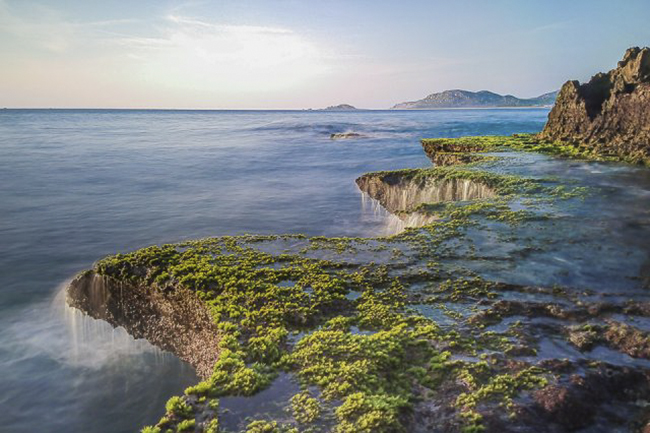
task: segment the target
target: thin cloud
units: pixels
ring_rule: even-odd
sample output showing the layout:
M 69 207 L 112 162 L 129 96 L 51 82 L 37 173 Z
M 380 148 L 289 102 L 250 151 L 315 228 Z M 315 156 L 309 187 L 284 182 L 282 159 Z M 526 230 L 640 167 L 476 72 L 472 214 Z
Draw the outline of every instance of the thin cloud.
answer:
M 29 17 L 22 16 L 14 11 L 5 0 L 0 0 L 0 33 L 8 34 L 20 41 L 38 48 L 57 53 L 62 53 L 68 50 L 78 42 L 111 34 L 110 30 L 120 26 L 137 23 L 136 19 L 123 19 L 77 22 L 68 20 L 56 9 L 40 6 L 34 8 Z
M 157 27 L 157 36 L 117 38 L 115 42 L 121 45 L 129 59 L 136 61 L 134 68 L 148 81 L 169 87 L 230 93 L 237 91 L 246 93 L 263 91 L 267 92 L 294 87 L 311 82 L 329 69 L 328 58 L 320 47 L 289 28 L 248 25 L 235 25 L 207 21 L 192 17 L 170 14 Z
M 536 27 L 531 29 L 529 33 L 547 32 L 551 31 L 555 31 L 572 26 L 575 21 L 573 20 L 563 20 L 565 21 L 560 21 L 546 24 L 541 26 Z
M 248 33 L 258 33 L 281 34 L 293 34 L 294 32 L 290 29 L 275 27 L 244 25 L 228 25 L 208 22 L 201 20 L 189 17 L 174 15 L 173 14 L 166 17 L 169 22 L 190 27 L 195 27 L 217 31 L 228 31 Z

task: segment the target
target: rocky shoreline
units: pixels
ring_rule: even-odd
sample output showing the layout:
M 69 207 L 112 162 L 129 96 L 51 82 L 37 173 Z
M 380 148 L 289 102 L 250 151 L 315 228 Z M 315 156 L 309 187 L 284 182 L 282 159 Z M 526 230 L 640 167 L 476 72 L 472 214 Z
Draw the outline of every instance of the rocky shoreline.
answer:
M 571 271 L 556 265 L 561 247 L 600 248 L 574 234 L 586 220 L 573 219 L 572 210 L 598 191 L 554 175 L 573 167 L 538 153 L 576 158 L 641 161 L 635 148 L 609 144 L 559 142 L 553 126 L 568 97 L 561 96 L 542 135 L 422 140 L 423 150 L 436 166 L 365 174 L 356 180 L 358 188 L 398 218 L 417 220 L 417 224 L 393 236 L 370 238 L 332 238 L 298 235 L 226 236 L 152 247 L 104 258 L 69 284 L 66 295 L 70 305 L 174 353 L 195 367 L 204 380 L 168 401 L 160 421 L 142 432 L 225 432 L 220 399 L 250 397 L 293 381 L 298 387 L 276 392 L 280 413 L 249 413 L 242 403 L 244 423 L 237 428 L 248 433 L 352 432 L 493 432 L 650 431 L 650 299 L 643 293 L 646 262 L 611 286 L 591 278 L 594 287 L 563 285 Z M 642 72 L 648 55 L 635 50 L 620 67 L 639 64 Z M 534 280 L 533 284 L 509 281 L 517 271 Z M 568 250 L 570 259 L 592 251 Z M 628 254 L 623 260 L 633 262 L 643 258 Z
M 620 318 L 650 318 L 648 302 L 613 299 L 611 294 L 566 288 L 516 285 L 480 278 L 469 268 L 444 263 L 455 257 L 515 261 L 510 251 L 503 259 L 494 258 L 494 244 L 479 244 L 467 235 L 478 228 L 487 235 L 496 222 L 499 231 L 546 224 L 536 205 L 581 199 L 582 189 L 560 190 L 550 181 L 505 174 L 489 167 L 505 167 L 509 162 L 496 151 L 529 150 L 530 136 L 423 142 L 426 153 L 466 153 L 490 151 L 490 157 L 459 165 L 367 174 L 357 179 L 357 186 L 398 216 L 416 213 L 436 216 L 419 229 L 409 229 L 394 237 L 369 239 L 308 237 L 300 235 L 222 237 L 149 248 L 100 260 L 92 271 L 80 275 L 68 288 L 68 303 L 97 318 L 101 318 L 180 356 L 195 366 L 205 380 L 170 400 L 159 423 L 142 431 L 149 432 L 176 431 L 221 432 L 219 398 L 249 396 L 275 385 L 278 375 L 288 375 L 301 383 L 300 392 L 281 402 L 287 415 L 278 418 L 252 413 L 242 432 L 336 431 L 419 432 L 561 432 L 590 427 L 642 431 L 650 420 L 650 414 L 639 402 L 650 401 L 650 336 L 647 330 Z M 511 202 L 530 202 L 529 209 L 512 209 Z M 555 346 L 570 358 L 554 355 Z M 633 363 L 621 362 L 619 356 L 629 356 Z

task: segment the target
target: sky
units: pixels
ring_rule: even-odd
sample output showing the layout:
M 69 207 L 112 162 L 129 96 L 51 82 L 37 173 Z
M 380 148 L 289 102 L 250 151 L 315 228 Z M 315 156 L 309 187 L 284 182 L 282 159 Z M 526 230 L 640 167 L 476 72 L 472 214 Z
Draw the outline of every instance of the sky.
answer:
M 455 0 L 211 0 L 0 0 L 0 107 L 21 108 L 167 108 L 190 109 L 289 109 L 320 108 L 345 102 L 361 108 L 379 109 L 448 89 L 485 90 L 531 98 L 560 88 L 569 78 L 584 81 L 597 72 L 612 69 L 629 46 L 650 46 L 650 1 L 646 0 Z

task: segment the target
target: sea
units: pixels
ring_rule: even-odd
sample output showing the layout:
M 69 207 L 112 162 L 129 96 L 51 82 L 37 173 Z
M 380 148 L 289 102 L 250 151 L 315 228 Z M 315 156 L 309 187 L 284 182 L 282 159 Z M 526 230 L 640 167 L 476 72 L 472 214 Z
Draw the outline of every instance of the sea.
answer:
M 385 213 L 365 207 L 354 179 L 368 171 L 431 166 L 420 145 L 421 138 L 540 132 L 547 118 L 548 109 L 467 109 L 419 111 L 219 111 L 129 110 L 0 110 L 0 391 L 0 432 L 132 432 L 161 418 L 166 400 L 199 380 L 191 367 L 177 358 L 100 321 L 92 319 L 66 306 L 64 289 L 72 277 L 106 255 L 131 251 L 145 246 L 220 235 L 297 233 L 331 236 L 379 236 L 390 230 Z M 610 196 L 626 198 L 607 207 L 612 224 L 590 234 L 606 247 L 619 222 L 624 237 L 615 241 L 636 246 L 632 255 L 612 263 L 611 250 L 590 251 L 587 265 L 593 267 L 601 253 L 606 263 L 644 264 L 643 244 L 650 240 L 650 176 L 641 169 L 620 164 L 584 163 L 578 167 L 562 163 L 554 174 L 571 176 L 573 171 L 607 186 Z M 594 224 L 600 216 L 583 209 L 575 215 L 578 225 Z M 571 284 L 591 283 L 582 263 Z M 361 137 L 332 140 L 331 133 L 357 132 Z M 571 260 L 564 256 L 565 266 L 571 274 Z

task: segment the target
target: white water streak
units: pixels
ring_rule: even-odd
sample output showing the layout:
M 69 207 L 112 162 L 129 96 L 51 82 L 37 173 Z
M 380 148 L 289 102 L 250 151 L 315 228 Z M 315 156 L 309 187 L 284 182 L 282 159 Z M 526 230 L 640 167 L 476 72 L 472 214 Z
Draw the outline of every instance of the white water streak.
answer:
M 97 369 L 126 358 L 140 358 L 147 353 L 149 359 L 159 360 L 172 355 L 159 349 L 143 339 L 133 339 L 123 327 L 114 328 L 107 322 L 91 318 L 82 312 L 67 305 L 65 291 L 69 280 L 58 287 L 54 298 L 32 306 L 19 313 L 3 331 L 6 335 L 3 339 L 6 345 L 11 346 L 18 359 L 45 355 L 59 362 L 73 366 Z
M 427 215 L 415 212 L 404 216 L 401 218 L 387 211 L 378 201 L 374 199 L 365 192 L 361 192 L 361 198 L 362 214 L 369 215 L 375 220 L 380 222 L 381 226 L 379 235 L 388 236 L 403 232 L 406 228 L 421 227 L 436 220 L 435 216 Z

